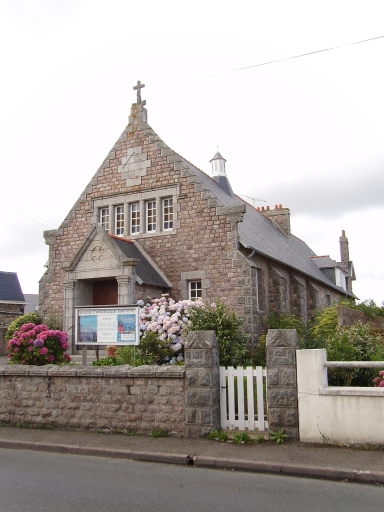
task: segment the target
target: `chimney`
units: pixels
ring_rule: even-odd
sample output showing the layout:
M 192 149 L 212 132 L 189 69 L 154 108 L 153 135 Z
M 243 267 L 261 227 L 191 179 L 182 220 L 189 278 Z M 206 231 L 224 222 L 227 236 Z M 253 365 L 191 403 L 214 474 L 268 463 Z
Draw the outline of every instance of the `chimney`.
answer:
M 340 252 L 341 262 L 344 263 L 348 264 L 349 260 L 349 248 L 348 239 L 345 235 L 345 230 L 342 230 L 342 234 L 339 238 L 340 248 Z
M 261 213 L 272 221 L 289 239 L 291 235 L 290 224 L 290 212 L 289 208 L 283 208 L 281 204 L 279 205 L 275 205 L 275 209 L 271 210 L 268 205 L 265 211 L 263 206 Z

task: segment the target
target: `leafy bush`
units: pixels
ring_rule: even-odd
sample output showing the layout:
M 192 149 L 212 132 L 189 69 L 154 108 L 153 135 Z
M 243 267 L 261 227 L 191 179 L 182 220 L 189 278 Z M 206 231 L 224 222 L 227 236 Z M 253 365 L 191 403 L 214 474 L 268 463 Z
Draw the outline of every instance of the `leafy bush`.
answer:
M 265 334 L 261 336 L 260 336 L 257 343 L 256 347 L 250 352 L 249 356 L 252 366 L 259 366 L 266 367 L 266 339 L 267 335 Z
M 359 323 L 350 327 L 340 327 L 326 340 L 327 357 L 329 361 L 379 361 L 384 360 L 384 335 L 372 331 L 368 324 Z M 360 386 L 373 386 L 373 378 L 377 376 L 377 370 L 368 368 L 328 368 L 329 385 Z
M 249 335 L 244 332 L 243 325 L 243 321 L 236 312 L 232 311 L 230 307 L 220 300 L 215 304 L 206 304 L 198 308 L 191 309 L 190 318 L 190 323 L 186 330 L 187 332 L 199 330 L 213 330 L 216 335 L 219 347 L 219 352 L 220 364 L 224 366 L 240 366 L 246 364 L 249 360 L 247 346 Z
M 36 325 L 41 323 L 40 320 L 38 313 L 34 312 L 30 313 L 26 313 L 25 315 L 19 317 L 10 324 L 6 333 L 5 339 L 7 342 L 12 339 L 14 332 L 19 330 L 22 325 L 32 323 Z
M 19 331 L 15 331 L 7 346 L 8 357 L 13 364 L 39 365 L 52 364 L 61 364 L 68 363 L 71 358 L 65 352 L 69 347 L 67 333 L 59 330 L 51 330 L 44 324 L 35 325 L 34 323 L 28 323 L 21 326 Z
M 296 329 L 298 336 L 299 340 L 303 340 L 307 333 L 306 325 L 303 319 L 294 314 L 277 314 L 275 311 L 269 314 L 265 324 L 268 329 Z
M 55 330 L 63 330 L 63 318 L 55 313 L 51 313 L 53 314 L 49 314 L 45 319 L 44 317 L 44 322 L 50 329 Z
M 334 335 L 337 329 L 338 325 L 337 305 L 333 305 L 326 308 L 321 312 L 316 315 L 312 326 L 310 330 L 312 337 L 316 340 L 318 344 L 324 347 L 327 339 Z M 317 348 L 321 348 L 320 346 Z
M 123 365 L 124 363 L 122 359 L 114 357 L 115 356 L 107 356 L 109 357 L 99 359 L 98 361 L 94 361 L 91 366 L 110 366 Z

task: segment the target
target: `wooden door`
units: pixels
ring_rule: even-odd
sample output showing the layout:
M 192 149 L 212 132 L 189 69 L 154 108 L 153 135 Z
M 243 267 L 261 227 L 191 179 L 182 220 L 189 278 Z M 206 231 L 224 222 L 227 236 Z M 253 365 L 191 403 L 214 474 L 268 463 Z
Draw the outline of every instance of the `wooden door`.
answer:
M 93 305 L 118 305 L 118 284 L 116 280 L 112 280 L 110 281 L 95 281 L 93 284 Z

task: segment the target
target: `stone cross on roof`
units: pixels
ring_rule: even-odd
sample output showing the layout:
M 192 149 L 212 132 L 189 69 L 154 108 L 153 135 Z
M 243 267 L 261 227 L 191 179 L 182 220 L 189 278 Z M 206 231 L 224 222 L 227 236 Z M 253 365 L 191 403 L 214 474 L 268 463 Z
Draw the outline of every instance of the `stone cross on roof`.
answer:
M 135 90 L 137 90 L 137 101 L 136 105 L 140 105 L 142 106 L 146 105 L 146 101 L 144 100 L 143 102 L 141 99 L 141 88 L 145 88 L 145 84 L 141 84 L 141 80 L 137 81 L 137 85 L 132 88 Z

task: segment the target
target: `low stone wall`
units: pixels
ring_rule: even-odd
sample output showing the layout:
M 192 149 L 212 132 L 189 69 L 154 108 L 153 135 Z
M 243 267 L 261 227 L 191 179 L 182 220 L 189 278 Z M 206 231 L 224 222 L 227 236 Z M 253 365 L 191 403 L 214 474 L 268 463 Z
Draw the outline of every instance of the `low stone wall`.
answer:
M 79 369 L 75 367 L 55 367 L 50 365 L 42 367 L 27 367 L 18 365 L 0 366 L 0 421 L 27 424 L 41 424 L 64 428 L 105 429 L 127 429 L 146 434 L 152 430 L 163 429 L 177 436 L 184 435 L 184 376 L 185 370 L 181 367 L 144 367 L 132 368 L 128 366 L 108 367 L 83 367 Z
M 196 331 L 189 334 L 185 347 L 186 366 L 145 366 L 133 368 L 127 365 L 111 367 L 63 366 L 48 365 L 44 366 L 0 365 L 0 421 L 13 424 L 40 424 L 63 428 L 103 430 L 132 430 L 138 433 L 146 433 L 161 429 L 177 437 L 200 437 L 215 429 L 220 428 L 219 410 L 218 347 L 213 331 Z
M 359 322 L 366 324 L 368 323 L 372 329 L 384 329 L 384 318 L 380 317 L 371 318 L 361 311 L 352 309 L 344 306 L 337 306 L 338 320 L 338 326 L 350 326 L 354 325 Z

